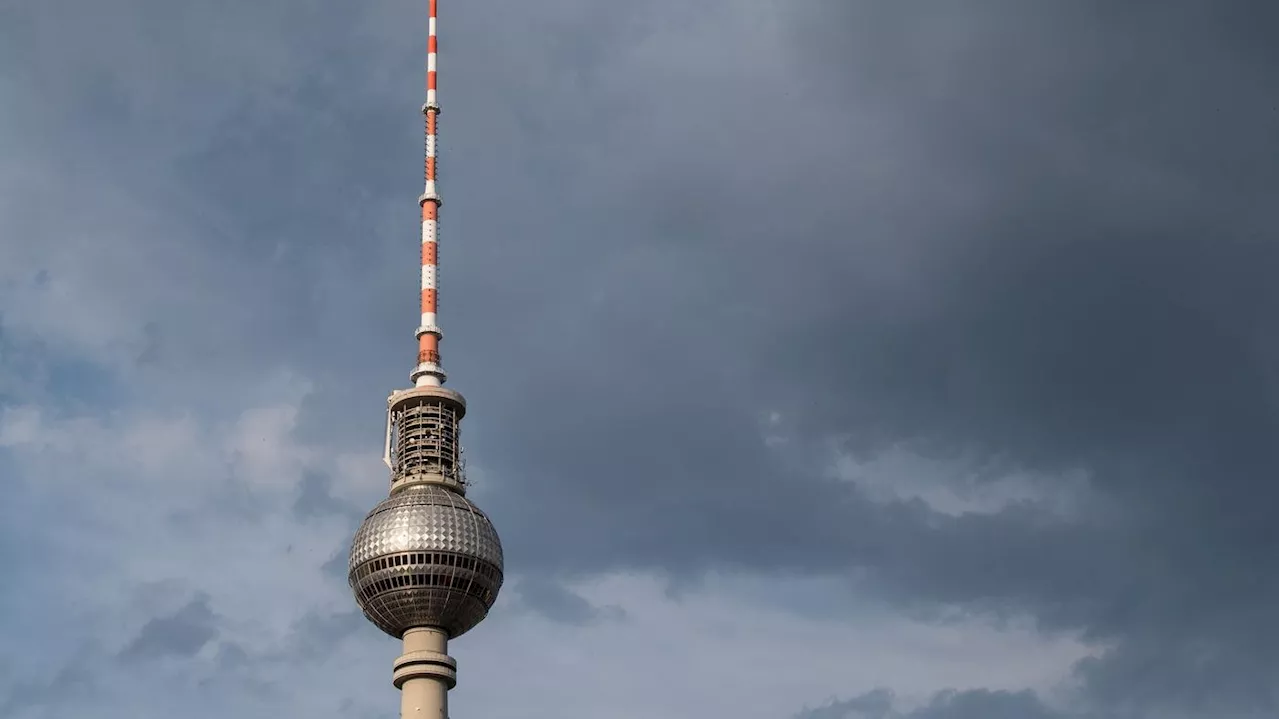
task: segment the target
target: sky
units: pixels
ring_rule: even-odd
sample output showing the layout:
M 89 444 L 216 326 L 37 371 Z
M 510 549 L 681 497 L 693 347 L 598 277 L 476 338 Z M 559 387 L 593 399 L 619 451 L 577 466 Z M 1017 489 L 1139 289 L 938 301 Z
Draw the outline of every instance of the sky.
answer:
M 1274 454 L 1276 419 L 1274 3 L 1230 2 L 713 0 L 440 2 L 442 350 L 451 385 L 470 401 L 464 432 L 475 501 L 490 514 L 506 546 L 506 584 L 487 621 L 450 644 L 460 668 L 450 710 L 457 719 L 707 719 L 1253 719 L 1277 710 Z M 399 700 L 389 680 L 398 645 L 360 617 L 343 576 L 350 534 L 388 488 L 380 458 L 386 394 L 407 385 L 415 350 L 425 2 L 0 1 L 0 641 L 0 717 L 395 718 Z

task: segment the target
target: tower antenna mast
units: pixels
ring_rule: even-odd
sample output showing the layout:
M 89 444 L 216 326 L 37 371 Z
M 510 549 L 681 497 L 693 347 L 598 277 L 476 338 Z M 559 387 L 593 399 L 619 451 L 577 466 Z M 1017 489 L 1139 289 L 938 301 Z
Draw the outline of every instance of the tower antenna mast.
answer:
M 446 378 L 441 362 L 439 347 L 442 334 L 437 321 L 439 212 L 441 201 L 437 186 L 437 159 L 438 139 L 437 132 L 440 110 L 437 95 L 437 0 L 429 0 L 427 37 L 426 99 L 421 108 L 424 118 L 424 189 L 419 201 L 421 212 L 421 319 L 417 334 L 419 347 L 417 363 L 410 378 L 418 386 L 441 386 Z

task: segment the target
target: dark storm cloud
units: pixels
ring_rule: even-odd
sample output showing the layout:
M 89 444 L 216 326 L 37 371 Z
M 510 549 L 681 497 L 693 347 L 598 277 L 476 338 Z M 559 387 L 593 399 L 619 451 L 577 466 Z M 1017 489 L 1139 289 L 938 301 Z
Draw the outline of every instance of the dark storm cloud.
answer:
M 206 596 L 197 596 L 173 614 L 149 620 L 141 629 L 137 635 L 120 653 L 120 657 L 127 659 L 149 659 L 167 657 L 187 658 L 193 656 L 217 635 L 217 618 L 211 609 Z
M 971 96 L 962 84 L 918 124 L 934 150 L 935 172 L 980 182 L 997 201 L 986 213 L 947 228 L 962 239 L 942 251 L 947 270 L 931 274 L 939 303 L 902 321 L 891 312 L 863 313 L 856 296 L 838 304 L 833 319 L 796 329 L 805 372 L 832 382 L 807 394 L 810 417 L 829 426 L 866 427 L 865 436 L 918 437 L 937 448 L 978 445 L 1040 468 L 1087 467 L 1100 491 L 1119 504 L 1122 514 L 1100 529 L 1069 528 L 1022 533 L 1005 520 L 958 522 L 949 540 L 885 569 L 915 595 L 962 601 L 1020 599 L 1050 625 L 1083 627 L 1091 636 L 1122 640 L 1113 651 L 1079 668 L 1098 705 L 1114 709 L 1159 706 L 1205 714 L 1271 710 L 1274 703 L 1273 533 L 1274 339 L 1270 268 L 1274 261 L 1271 166 L 1274 109 L 1266 105 L 1270 44 L 1240 5 L 1222 9 L 1181 3 L 1122 14 L 1004 10 L 1008 33 L 980 32 L 965 44 L 976 66 L 993 68 L 1005 57 L 1016 71 L 991 73 L 1000 90 Z M 865 36 L 845 47 L 884 51 Z M 1028 126 L 1042 140 L 1021 144 Z
M 1116 648 L 1079 667 L 1090 697 L 1103 707 L 1248 714 L 1271 708 L 1275 694 L 1271 573 L 1274 326 L 1270 298 L 1274 245 L 1269 39 L 1257 4 L 969 4 L 960 8 L 814 3 L 787 10 L 788 40 L 775 56 L 754 52 L 727 21 L 724 44 L 700 49 L 703 66 L 738 65 L 724 76 L 643 75 L 625 61 L 630 45 L 600 59 L 594 74 L 542 88 L 573 135 L 577 152 L 548 159 L 546 185 L 497 179 L 484 186 L 507 211 L 480 215 L 482 202 L 467 197 L 454 204 L 476 246 L 450 250 L 465 266 L 489 244 L 497 277 L 462 279 L 450 299 L 466 317 L 449 341 L 474 407 L 502 408 L 474 420 L 486 467 L 502 486 L 488 505 L 509 543 L 512 571 L 654 567 L 678 573 L 725 565 L 769 570 L 868 571 L 882 592 L 906 602 L 1032 613 L 1046 628 L 1076 630 Z M 940 517 L 918 502 L 883 506 L 762 445 L 760 419 L 778 409 L 805 438 L 844 437 L 848 451 L 865 456 L 896 442 L 942 458 L 968 451 L 991 457 L 992 477 L 1011 471 L 1087 471 L 1096 496 L 1077 519 L 1018 505 L 991 516 Z M 502 175 L 477 137 L 455 128 L 453 157 L 476 152 L 451 182 L 463 185 Z M 567 135 L 546 125 L 539 144 L 568 147 Z M 520 148 L 511 164 L 542 156 Z

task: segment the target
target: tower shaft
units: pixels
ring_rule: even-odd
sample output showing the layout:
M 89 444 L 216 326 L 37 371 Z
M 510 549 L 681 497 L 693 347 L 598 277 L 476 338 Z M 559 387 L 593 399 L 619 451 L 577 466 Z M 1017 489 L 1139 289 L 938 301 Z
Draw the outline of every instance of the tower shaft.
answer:
M 393 677 L 393 684 L 401 690 L 401 719 L 448 719 L 447 693 L 456 683 L 456 661 L 447 654 L 447 635 L 439 629 L 415 628 L 407 631 L 403 638 L 403 654 L 396 659 Z

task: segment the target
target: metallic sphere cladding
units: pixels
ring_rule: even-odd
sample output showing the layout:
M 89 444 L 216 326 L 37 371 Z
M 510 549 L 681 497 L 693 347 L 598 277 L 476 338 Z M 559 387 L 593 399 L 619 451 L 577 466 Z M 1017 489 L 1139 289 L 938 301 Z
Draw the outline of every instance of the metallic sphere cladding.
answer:
M 500 540 L 488 517 L 464 496 L 436 484 L 413 485 L 390 496 L 371 511 L 355 535 L 349 561 L 349 585 L 366 617 L 388 634 L 399 639 L 408 628 L 433 626 L 444 630 L 452 637 L 460 636 L 484 619 L 497 597 L 503 578 L 503 554 Z

